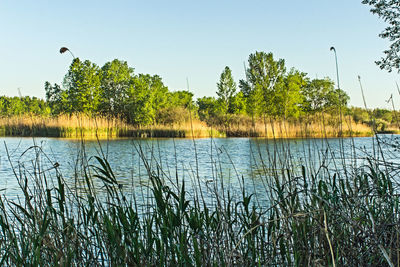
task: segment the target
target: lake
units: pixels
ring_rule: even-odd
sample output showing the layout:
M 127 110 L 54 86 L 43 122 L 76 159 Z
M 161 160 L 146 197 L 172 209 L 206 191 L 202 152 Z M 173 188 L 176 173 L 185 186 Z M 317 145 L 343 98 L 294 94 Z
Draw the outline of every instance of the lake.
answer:
M 346 168 L 350 165 L 360 167 L 368 164 L 367 157 L 375 152 L 377 159 L 382 159 L 398 165 L 399 154 L 397 149 L 398 135 L 380 135 L 379 139 L 383 141 L 378 145 L 374 137 L 363 137 L 338 139 L 293 139 L 279 140 L 248 138 L 169 139 L 118 139 L 106 141 L 88 141 L 48 138 L 16 138 L 6 137 L 0 138 L 0 194 L 12 199 L 22 197 L 17 177 L 26 177 L 30 184 L 41 182 L 34 178 L 40 173 L 50 185 L 55 181 L 56 172 L 61 173 L 67 184 L 74 190 L 81 191 L 84 195 L 84 166 L 91 165 L 99 166 L 94 156 L 106 157 L 124 193 L 132 198 L 147 195 L 149 182 L 149 172 L 163 177 L 166 184 L 172 187 L 181 186 L 183 180 L 189 193 L 194 194 L 201 189 L 207 202 L 215 202 L 215 192 L 225 193 L 229 190 L 232 196 L 240 194 L 243 186 L 248 193 L 254 193 L 258 202 L 262 203 L 267 200 L 268 180 L 283 171 L 290 171 L 300 176 L 303 165 L 308 173 L 323 175 L 332 175 L 335 171 L 347 175 L 346 169 L 356 170 L 358 168 Z M 93 178 L 97 192 L 104 190 L 102 180 Z M 383 147 L 381 153 L 376 152 L 379 147 Z M 382 145 L 387 142 L 391 145 Z

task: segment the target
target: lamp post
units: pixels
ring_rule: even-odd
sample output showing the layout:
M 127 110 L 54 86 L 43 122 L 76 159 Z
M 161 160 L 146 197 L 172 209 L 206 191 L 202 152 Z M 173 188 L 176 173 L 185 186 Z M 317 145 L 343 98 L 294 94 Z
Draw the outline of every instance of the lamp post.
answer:
M 67 50 L 72 56 L 74 60 L 75 58 L 75 57 L 71 51 L 66 47 L 61 47 L 59 51 L 61 54 L 66 52 Z
M 336 66 L 337 82 L 338 89 L 340 89 L 339 80 L 338 66 L 337 57 L 337 56 L 336 50 L 333 46 L 329 49 L 334 52 L 335 56 Z

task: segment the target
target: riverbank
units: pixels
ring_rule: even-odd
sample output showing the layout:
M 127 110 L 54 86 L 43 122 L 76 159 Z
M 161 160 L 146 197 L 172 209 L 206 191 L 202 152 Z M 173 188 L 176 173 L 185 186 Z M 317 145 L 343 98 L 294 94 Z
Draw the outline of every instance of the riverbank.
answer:
M 232 123 L 228 126 L 222 126 L 210 127 L 206 123 L 196 119 L 176 124 L 161 124 L 142 127 L 137 127 L 127 124 L 120 120 L 114 118 L 94 117 L 76 115 L 68 116 L 67 115 L 55 117 L 25 116 L 17 116 L 0 118 L 0 136 L 43 137 L 77 138 L 94 139 L 103 139 L 124 137 L 145 138 L 155 138 L 159 137 L 172 138 L 196 138 L 219 137 L 253 137 L 276 138 L 313 138 L 363 136 L 370 136 L 374 134 L 369 126 L 361 123 L 356 123 L 347 117 L 343 122 L 329 118 L 316 117 L 312 120 L 284 121 L 264 121 L 260 120 L 253 123 L 249 121 L 237 121 Z M 394 133 L 396 130 L 386 129 L 387 132 Z

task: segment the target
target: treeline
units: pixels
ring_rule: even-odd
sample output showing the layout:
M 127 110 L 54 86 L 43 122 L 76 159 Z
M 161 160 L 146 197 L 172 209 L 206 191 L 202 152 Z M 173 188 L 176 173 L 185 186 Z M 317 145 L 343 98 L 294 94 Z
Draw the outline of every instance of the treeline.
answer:
M 194 108 L 193 93 L 186 91 L 182 91 L 170 92 L 158 75 L 140 74 L 135 74 L 134 69 L 128 66 L 127 62 L 118 60 L 109 61 L 101 68 L 87 60 L 82 62 L 79 58 L 75 58 L 63 80 L 62 86 L 56 84 L 52 85 L 48 82 L 45 83 L 46 99 L 53 115 L 65 114 L 82 113 L 90 115 L 101 115 L 119 118 L 131 124 L 138 125 L 147 125 L 159 123 L 167 123 L 184 116 L 188 112 L 182 112 L 182 110 L 190 110 Z M 169 113 L 170 117 L 164 115 Z
M 117 118 L 136 126 L 145 126 L 157 124 L 172 124 L 197 118 L 214 126 L 228 126 L 242 118 L 253 122 L 261 118 L 284 119 L 289 119 L 321 113 L 338 114 L 339 111 L 352 116 L 356 122 L 369 123 L 371 114 L 382 124 L 392 124 L 399 115 L 387 110 L 377 109 L 370 113 L 360 108 L 347 108 L 349 97 L 342 89 L 335 89 L 334 83 L 330 78 L 318 79 L 310 79 L 305 73 L 293 68 L 288 70 L 283 59 L 275 60 L 272 53 L 257 52 L 249 56 L 244 79 L 236 82 L 229 67 L 224 68 L 216 85 L 216 97 L 204 97 L 194 100 L 191 91 L 170 91 L 158 75 L 136 74 L 133 68 L 129 67 L 127 62 L 116 59 L 100 67 L 88 60 L 82 61 L 78 58 L 74 59 L 61 85 L 45 82 L 46 101 L 33 97 L 0 97 L 0 114 L 9 116 L 26 114 L 39 115 L 83 114 L 91 116 L 100 116 Z
M 351 107 L 346 113 L 350 114 L 355 122 L 369 125 L 374 127 L 378 132 L 384 132 L 388 130 L 391 126 L 400 129 L 400 112 L 395 110 L 395 111 L 391 110 L 378 108 L 371 110 L 367 110 L 363 108 L 357 107 Z
M 21 97 L 14 97 L 0 96 L 0 116 L 14 116 L 27 115 L 46 116 L 52 113 L 47 103 L 43 100 L 36 97 L 31 97 L 27 96 Z
M 244 115 L 250 117 L 253 121 L 261 117 L 265 118 L 282 119 L 298 118 L 303 115 L 314 114 L 318 112 L 324 112 L 333 113 L 342 108 L 346 107 L 349 100 L 348 96 L 343 90 L 334 88 L 334 82 L 328 78 L 320 79 L 312 79 L 308 78 L 306 73 L 293 69 L 287 70 L 283 59 L 275 60 L 272 53 L 257 52 L 249 56 L 249 57 L 244 80 L 240 80 L 238 87 L 235 82 L 229 67 L 225 67 L 217 84 L 217 98 L 211 97 L 204 97 L 197 100 L 199 115 L 200 119 L 204 120 L 212 124 L 223 124 L 227 125 L 239 115 Z
M 89 61 L 74 60 L 64 78 L 62 85 L 46 83 L 45 88 L 47 101 L 53 114 L 72 113 L 98 114 L 120 118 L 129 123 L 136 125 L 147 125 L 157 123 L 168 123 L 183 118 L 186 110 L 196 111 L 192 115 L 210 124 L 228 124 L 234 115 L 241 115 L 248 116 L 254 119 L 263 116 L 278 118 L 285 118 L 298 117 L 306 113 L 312 113 L 324 110 L 328 111 L 346 106 L 349 98 L 341 89 L 334 89 L 334 83 L 329 79 L 309 79 L 305 73 L 294 69 L 286 70 L 285 63 L 283 59 L 275 60 L 272 53 L 257 52 L 249 56 L 245 80 L 240 80 L 238 87 L 228 66 L 224 69 L 217 85 L 217 97 L 203 97 L 194 102 L 192 93 L 185 91 L 170 92 L 159 76 L 146 74 L 135 74 L 133 69 L 124 61 L 116 60 L 107 63 L 101 68 Z

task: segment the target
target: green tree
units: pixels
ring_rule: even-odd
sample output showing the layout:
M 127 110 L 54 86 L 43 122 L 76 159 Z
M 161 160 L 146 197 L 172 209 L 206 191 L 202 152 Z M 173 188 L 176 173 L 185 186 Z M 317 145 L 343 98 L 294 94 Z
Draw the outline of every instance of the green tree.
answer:
M 129 89 L 128 94 L 127 109 L 128 115 L 127 113 L 128 122 L 138 125 L 147 125 L 152 124 L 156 122 L 156 118 L 157 110 L 165 108 L 167 101 L 167 97 L 168 89 L 162 82 L 161 78 L 156 75 L 152 76 L 148 74 L 140 74 L 132 78 L 132 84 Z
M 12 97 L 0 96 L 0 116 L 9 116 L 32 115 L 37 115 L 35 116 L 41 115 L 45 116 L 49 114 L 49 110 L 47 105 L 45 101 L 36 97 L 31 97 L 27 96 L 21 97 Z
M 249 65 L 248 69 L 246 71 L 246 80 L 240 80 L 240 86 L 242 91 L 247 100 L 247 104 L 249 115 L 253 116 L 262 114 L 267 115 L 278 115 L 280 107 L 277 104 L 277 92 L 282 84 L 286 70 L 284 60 L 282 59 L 275 61 L 272 53 L 256 52 L 255 54 L 251 54 L 248 61 Z
M 150 88 L 151 86 L 151 91 L 153 95 L 152 102 L 153 109 L 157 110 L 156 111 L 160 110 L 164 108 L 168 105 L 168 96 L 169 90 L 168 92 L 168 87 L 163 84 L 161 77 L 157 75 L 152 75 L 150 81 L 151 83 Z
M 393 111 L 392 111 L 385 109 L 383 109 L 377 108 L 373 110 L 372 114 L 375 119 L 380 119 L 385 121 L 390 124 L 391 123 L 393 122 Z
M 349 111 L 352 116 L 354 121 L 357 123 L 364 123 L 368 124 L 370 121 L 370 117 L 369 112 L 365 109 L 358 107 L 351 107 Z
M 156 118 L 157 123 L 166 124 L 180 124 L 185 122 L 189 122 L 196 114 L 196 106 L 193 100 L 193 93 L 184 90 L 182 91 L 166 92 L 167 100 L 165 107 L 157 109 L 157 113 Z
M 22 115 L 26 113 L 27 109 L 26 105 L 25 104 L 20 97 L 12 97 L 11 99 L 10 97 L 9 105 L 7 109 L 9 115 Z
M 4 96 L 0 96 L 0 117 L 3 116 L 7 115 L 6 106 L 6 97 Z
M 218 115 L 220 112 L 218 102 L 214 97 L 204 97 L 197 99 L 198 111 L 198 112 L 200 120 L 205 121 L 207 124 L 212 125 L 220 123 L 217 121 Z
M 329 104 L 329 95 L 334 89 L 334 82 L 328 78 L 322 79 L 314 79 L 308 82 L 308 84 L 303 88 L 303 92 L 304 100 L 302 105 L 305 112 L 312 113 L 319 112 L 325 109 Z
M 306 85 L 307 85 L 306 74 L 292 68 L 289 73 L 284 77 L 282 85 L 277 89 L 275 100 L 276 98 L 277 114 L 278 116 L 286 118 L 291 117 L 299 117 L 302 110 L 301 106 L 304 99 L 302 92 Z
M 99 109 L 101 113 L 110 115 L 115 116 L 121 116 L 125 113 L 125 109 L 128 96 L 128 92 L 131 85 L 134 69 L 129 67 L 126 61 L 121 61 L 116 59 L 111 62 L 107 62 L 101 69 L 101 101 Z
M 237 92 L 232 98 L 231 104 L 230 108 L 229 113 L 233 114 L 242 115 L 246 114 L 246 99 L 242 91 Z
M 226 115 L 227 114 L 231 111 L 232 111 L 233 100 L 236 90 L 236 84 L 233 79 L 231 70 L 227 65 L 224 70 L 221 74 L 219 82 L 217 84 L 217 91 L 218 99 L 222 113 Z
M 53 115 L 56 115 L 61 113 L 65 110 L 64 109 L 62 105 L 62 90 L 60 86 L 61 85 L 55 84 L 52 86 L 47 80 L 45 83 L 46 101 L 50 108 Z
M 179 91 L 169 92 L 168 95 L 168 102 L 169 106 L 173 106 L 178 107 L 178 106 L 183 107 L 189 109 L 193 109 L 194 106 L 193 95 L 194 97 L 193 93 L 186 90 L 181 90 L 183 91 Z
M 394 67 L 400 73 L 400 10 L 400 5 L 398 0 L 363 0 L 362 3 L 367 5 L 372 6 L 371 11 L 372 13 L 377 15 L 385 21 L 388 25 L 379 36 L 382 38 L 387 39 L 391 42 L 389 49 L 384 51 L 385 57 L 380 59 L 382 60 L 376 61 L 377 65 L 382 69 L 387 69 L 390 73 Z
M 100 102 L 102 93 L 101 92 L 101 73 L 99 68 L 96 64 L 92 63 L 88 60 L 82 62 L 76 57 L 71 65 L 68 72 L 64 78 L 63 85 L 67 93 L 61 98 L 65 105 L 67 112 L 82 112 L 88 114 L 97 113 Z
M 150 86 L 150 79 L 149 75 L 140 74 L 132 79 L 132 87 L 131 85 L 128 92 L 127 111 L 127 116 L 128 122 L 138 125 L 144 125 L 151 124 L 155 116 L 155 111 L 152 105 L 152 96 Z
M 334 111 L 333 112 L 337 111 L 341 108 L 346 107 L 350 98 L 349 97 L 346 92 L 340 89 L 336 89 L 329 92 L 327 98 L 328 101 L 327 102 L 326 107 L 330 109 L 330 111 Z
M 26 108 L 25 113 L 29 114 L 30 115 L 37 115 L 35 116 L 41 115 L 43 116 L 48 115 L 45 102 L 41 99 L 36 98 L 38 97 L 32 97 L 26 96 L 21 98 L 21 99 L 24 103 Z

